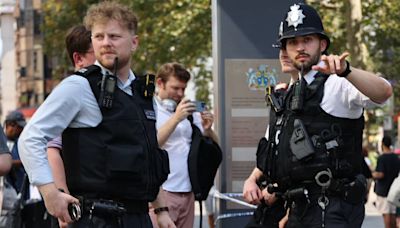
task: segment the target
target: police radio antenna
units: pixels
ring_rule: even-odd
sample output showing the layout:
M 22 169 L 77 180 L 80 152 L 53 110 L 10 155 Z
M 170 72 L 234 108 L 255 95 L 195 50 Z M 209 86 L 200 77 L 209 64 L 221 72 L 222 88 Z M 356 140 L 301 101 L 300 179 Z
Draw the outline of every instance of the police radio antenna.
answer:
M 113 69 L 113 74 L 116 78 L 117 77 L 118 63 L 118 58 L 117 56 L 114 60 Z

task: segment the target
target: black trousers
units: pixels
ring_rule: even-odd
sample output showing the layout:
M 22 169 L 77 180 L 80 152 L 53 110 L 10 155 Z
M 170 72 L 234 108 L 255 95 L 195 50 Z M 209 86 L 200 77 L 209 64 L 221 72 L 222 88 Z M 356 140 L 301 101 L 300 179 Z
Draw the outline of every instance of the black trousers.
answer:
M 149 216 L 147 212 L 145 213 L 140 213 L 126 214 L 120 217 L 112 216 L 94 216 L 90 217 L 88 214 L 83 215 L 80 220 L 73 223 L 68 226 L 68 228 L 134 228 L 151 228 L 153 227 Z
M 365 210 L 363 201 L 357 204 L 351 204 L 338 197 L 329 197 L 329 203 L 325 210 L 325 228 L 356 228 L 361 227 L 365 216 Z M 322 210 L 315 200 L 309 204 L 305 201 L 296 201 L 290 209 L 288 223 L 285 228 L 322 228 Z

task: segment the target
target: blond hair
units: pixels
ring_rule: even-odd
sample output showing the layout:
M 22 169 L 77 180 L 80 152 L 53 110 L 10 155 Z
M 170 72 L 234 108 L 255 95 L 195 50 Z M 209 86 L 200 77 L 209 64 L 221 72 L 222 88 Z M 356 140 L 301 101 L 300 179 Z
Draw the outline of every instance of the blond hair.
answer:
M 94 24 L 106 24 L 109 20 L 114 20 L 118 21 L 121 26 L 127 28 L 132 34 L 136 34 L 137 28 L 138 20 L 135 14 L 126 6 L 116 2 L 112 1 L 105 1 L 97 4 L 91 5 L 86 14 L 84 18 L 84 24 L 88 30 L 92 30 Z

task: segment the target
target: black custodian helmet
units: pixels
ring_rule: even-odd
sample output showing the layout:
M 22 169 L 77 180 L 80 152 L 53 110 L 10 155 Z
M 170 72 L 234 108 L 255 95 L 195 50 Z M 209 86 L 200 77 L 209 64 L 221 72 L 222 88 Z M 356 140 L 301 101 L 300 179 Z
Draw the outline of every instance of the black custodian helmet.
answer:
M 317 34 L 327 41 L 327 46 L 325 52 L 329 47 L 330 43 L 330 39 L 325 33 L 323 25 L 320 17 L 316 10 L 312 7 L 308 5 L 301 3 L 290 6 L 290 11 L 286 15 L 286 16 L 280 25 L 279 32 L 279 36 L 278 43 L 283 47 L 285 47 L 285 40 L 289 38 L 293 38 L 299 36 L 301 36 L 313 34 Z

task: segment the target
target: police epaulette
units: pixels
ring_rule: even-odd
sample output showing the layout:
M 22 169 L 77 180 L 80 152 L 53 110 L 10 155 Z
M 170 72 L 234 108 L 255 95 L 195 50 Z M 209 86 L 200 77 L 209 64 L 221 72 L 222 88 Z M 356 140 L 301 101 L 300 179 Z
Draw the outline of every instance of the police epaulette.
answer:
M 85 77 L 86 77 L 94 73 L 96 73 L 101 72 L 101 68 L 99 66 L 95 65 L 92 65 L 82 68 L 74 73 L 75 75 L 79 75 Z
M 153 97 L 155 90 L 155 75 L 151 74 L 144 74 L 146 75 L 138 76 L 137 75 L 136 84 L 135 82 L 136 90 L 139 91 L 142 96 L 142 97 L 150 99 Z

